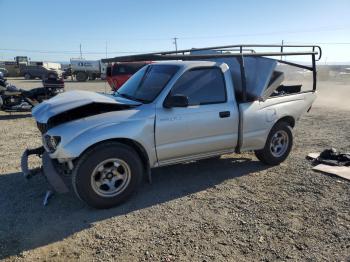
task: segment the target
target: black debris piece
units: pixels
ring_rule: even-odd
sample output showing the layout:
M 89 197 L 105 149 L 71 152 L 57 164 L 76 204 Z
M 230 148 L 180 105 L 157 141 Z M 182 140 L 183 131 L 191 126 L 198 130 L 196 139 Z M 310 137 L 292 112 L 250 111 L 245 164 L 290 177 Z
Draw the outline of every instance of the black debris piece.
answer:
M 343 153 L 337 152 L 337 150 L 333 148 L 329 149 L 326 149 L 320 153 L 320 154 L 317 158 L 313 159 L 313 163 L 316 164 L 323 164 L 331 166 L 349 166 L 350 168 L 350 153 Z

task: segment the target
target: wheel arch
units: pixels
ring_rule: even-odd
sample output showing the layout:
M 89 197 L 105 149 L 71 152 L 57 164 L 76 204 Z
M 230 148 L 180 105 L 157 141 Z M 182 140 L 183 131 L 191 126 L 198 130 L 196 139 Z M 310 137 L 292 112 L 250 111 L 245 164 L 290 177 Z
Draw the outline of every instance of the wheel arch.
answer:
M 112 142 L 119 142 L 119 143 L 127 145 L 134 149 L 139 156 L 142 162 L 144 168 L 147 173 L 150 168 L 150 162 L 146 149 L 138 142 L 132 139 L 128 138 L 114 138 L 110 139 L 102 140 L 86 148 L 80 155 L 81 156 L 95 147 L 105 143 Z
M 279 123 L 283 122 L 288 124 L 291 128 L 294 128 L 295 126 L 296 121 L 295 120 L 293 116 L 284 116 L 280 118 L 275 122 L 274 123 L 268 130 L 268 131 L 265 136 L 265 142 L 268 137 L 268 136 L 273 128 Z
M 274 125 L 276 125 L 276 124 L 281 122 L 285 122 L 291 126 L 293 129 L 295 126 L 296 121 L 295 121 L 294 117 L 290 116 L 285 116 L 281 118 L 277 121 L 276 122 Z

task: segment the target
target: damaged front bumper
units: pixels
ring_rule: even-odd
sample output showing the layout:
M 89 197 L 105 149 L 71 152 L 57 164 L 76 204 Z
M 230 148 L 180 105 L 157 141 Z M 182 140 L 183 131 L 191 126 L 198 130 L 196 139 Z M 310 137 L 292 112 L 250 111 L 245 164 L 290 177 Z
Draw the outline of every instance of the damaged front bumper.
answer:
M 25 178 L 30 178 L 37 174 L 43 174 L 46 178 L 48 182 L 53 189 L 55 191 L 59 193 L 67 193 L 69 190 L 61 176 L 61 175 L 53 160 L 51 159 L 49 155 L 44 149 L 44 147 L 41 147 L 33 149 L 26 149 L 23 154 L 21 160 L 21 166 L 22 172 Z M 28 164 L 28 157 L 31 155 L 36 155 L 42 158 L 42 166 L 39 168 L 29 169 Z

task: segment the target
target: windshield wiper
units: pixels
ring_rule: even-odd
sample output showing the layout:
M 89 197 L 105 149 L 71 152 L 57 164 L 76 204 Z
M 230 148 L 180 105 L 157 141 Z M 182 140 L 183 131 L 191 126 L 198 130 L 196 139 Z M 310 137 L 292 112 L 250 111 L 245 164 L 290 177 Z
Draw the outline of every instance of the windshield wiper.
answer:
M 151 70 L 151 66 L 149 64 L 148 67 L 147 67 L 145 72 L 138 86 L 139 89 L 143 84 L 145 80 L 149 74 L 150 70 Z
M 131 96 L 126 94 L 120 93 L 117 91 L 116 92 L 119 96 L 132 100 L 136 100 Z
M 136 98 L 132 96 L 122 93 L 119 93 L 117 90 L 116 92 L 117 94 L 122 97 L 126 98 L 130 100 L 137 101 L 142 103 L 149 102 L 149 101 L 142 99 Z

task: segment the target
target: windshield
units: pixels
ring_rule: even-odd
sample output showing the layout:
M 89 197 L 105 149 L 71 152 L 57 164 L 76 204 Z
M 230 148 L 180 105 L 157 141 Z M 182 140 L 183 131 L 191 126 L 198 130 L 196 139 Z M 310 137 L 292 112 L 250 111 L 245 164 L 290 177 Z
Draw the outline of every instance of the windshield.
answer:
M 117 95 L 133 100 L 140 101 L 145 103 L 149 103 L 153 101 L 158 95 L 174 75 L 179 69 L 179 67 L 174 65 L 160 65 L 152 64 L 144 67 L 132 76 L 116 93 Z

